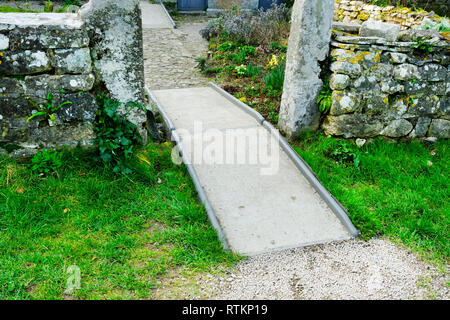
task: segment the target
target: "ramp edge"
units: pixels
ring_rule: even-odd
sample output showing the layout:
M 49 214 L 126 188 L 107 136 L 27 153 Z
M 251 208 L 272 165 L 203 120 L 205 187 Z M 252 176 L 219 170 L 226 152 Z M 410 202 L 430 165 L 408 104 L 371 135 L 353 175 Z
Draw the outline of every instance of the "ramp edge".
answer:
M 149 97 L 149 98 L 163 118 L 166 126 L 170 134 L 171 138 L 182 157 L 183 162 L 187 168 L 188 172 L 192 179 L 200 200 L 204 206 L 211 224 L 216 231 L 224 249 L 232 251 L 231 250 L 227 240 L 213 208 L 210 203 L 210 202 L 194 168 L 189 162 L 185 153 L 181 139 L 176 132 L 174 126 L 172 122 L 159 103 L 157 99 L 149 89 L 147 86 L 145 88 Z

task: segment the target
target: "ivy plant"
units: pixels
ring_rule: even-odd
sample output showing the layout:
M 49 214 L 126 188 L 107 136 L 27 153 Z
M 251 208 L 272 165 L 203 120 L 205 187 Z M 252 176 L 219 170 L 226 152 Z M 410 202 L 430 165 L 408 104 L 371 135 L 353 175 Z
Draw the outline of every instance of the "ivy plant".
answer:
M 99 108 L 97 114 L 97 118 L 95 128 L 96 138 L 93 143 L 98 147 L 98 153 L 97 160 L 101 161 L 112 168 L 115 173 L 121 173 L 128 174 L 132 172 L 128 164 L 135 150 L 136 146 L 143 142 L 137 131 L 136 125 L 125 119 L 133 108 L 146 108 L 140 104 L 131 102 L 123 103 L 113 100 L 104 95 L 97 95 L 97 101 Z M 121 107 L 120 115 L 118 111 Z

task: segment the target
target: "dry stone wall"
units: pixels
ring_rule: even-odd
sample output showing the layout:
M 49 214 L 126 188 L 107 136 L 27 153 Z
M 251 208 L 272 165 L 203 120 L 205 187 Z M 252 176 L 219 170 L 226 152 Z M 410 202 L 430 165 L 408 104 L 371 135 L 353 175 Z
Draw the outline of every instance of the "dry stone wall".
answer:
M 420 26 L 425 18 L 432 20 L 436 20 L 434 13 L 422 11 L 415 11 L 408 8 L 400 8 L 393 6 L 381 7 L 361 1 L 347 0 L 336 0 L 335 9 L 334 20 L 347 23 L 352 22 L 361 23 L 370 19 L 396 24 L 400 25 L 402 29 L 408 29 Z M 442 4 L 442 10 L 438 10 L 442 14 L 448 14 L 450 7 L 448 0 L 439 0 L 440 4 Z M 424 6 L 428 9 L 432 10 L 437 7 L 438 1 L 435 1 L 437 6 Z M 447 10 L 443 9 L 446 2 Z M 430 4 L 431 0 L 427 2 Z
M 322 123 L 322 127 L 327 135 L 350 137 L 372 137 L 380 135 L 395 138 L 420 138 L 424 137 L 443 138 L 450 138 L 450 43 L 431 31 L 400 31 L 398 26 L 369 21 L 363 24 L 358 36 L 342 32 L 335 32 L 331 43 L 330 86 L 332 90 L 332 101 L 331 110 Z M 417 39 L 429 39 L 418 42 Z
M 66 145 L 90 145 L 95 137 L 93 127 L 98 107 L 94 95 L 94 89 L 99 88 L 106 90 L 112 98 L 122 102 L 130 102 L 145 103 L 141 24 L 135 22 L 140 20 L 139 0 L 92 0 L 82 10 L 83 15 L 73 14 L 31 13 L 14 13 L 0 14 L 0 147 L 10 144 L 29 149 L 45 148 Z M 145 142 L 147 132 L 145 128 L 146 112 L 137 109 L 127 113 L 128 120 L 136 125 Z M 69 102 L 56 111 L 29 119 L 34 113 L 42 111 L 50 104 L 56 107 L 65 102 Z
M 93 137 L 92 123 L 95 119 L 97 107 L 92 92 L 95 78 L 92 72 L 92 64 L 89 46 L 89 38 L 82 21 L 75 14 L 1 14 L 0 19 L 0 115 L 1 131 L 0 142 L 17 144 L 27 148 L 46 147 L 64 144 L 73 145 L 79 144 L 84 145 L 89 144 Z M 27 122 L 27 118 L 46 105 L 49 93 L 53 96 L 51 102 L 55 107 L 66 101 L 72 102 L 55 112 L 55 123 L 48 123 L 46 119 L 37 117 Z

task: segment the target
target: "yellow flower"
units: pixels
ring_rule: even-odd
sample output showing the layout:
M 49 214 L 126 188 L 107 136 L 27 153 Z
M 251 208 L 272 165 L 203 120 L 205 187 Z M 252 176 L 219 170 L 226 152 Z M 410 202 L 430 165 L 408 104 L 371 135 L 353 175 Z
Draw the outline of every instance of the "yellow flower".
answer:
M 240 101 L 244 103 L 248 102 L 247 101 L 246 97 L 242 97 L 238 99 L 240 100 Z
M 272 57 L 267 66 L 268 68 L 273 69 L 279 64 L 279 61 L 277 56 L 276 55 L 272 55 Z

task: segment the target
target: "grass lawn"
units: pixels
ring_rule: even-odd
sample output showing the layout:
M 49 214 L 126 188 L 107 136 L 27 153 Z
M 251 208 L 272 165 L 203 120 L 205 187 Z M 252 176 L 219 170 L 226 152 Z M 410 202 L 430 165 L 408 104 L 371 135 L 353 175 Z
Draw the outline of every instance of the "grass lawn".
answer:
M 400 242 L 418 252 L 427 260 L 441 265 L 449 262 L 450 252 L 450 218 L 449 193 L 450 187 L 449 172 L 450 145 L 448 140 L 439 141 L 433 144 L 415 141 L 408 143 L 392 143 L 379 138 L 359 148 L 351 141 L 326 137 L 322 134 L 305 133 L 294 144 L 294 148 L 308 163 L 326 188 L 348 209 L 351 220 L 362 233 L 361 237 L 365 239 L 383 234 L 395 242 Z M 345 161 L 333 155 L 333 151 L 340 149 L 343 141 L 350 150 L 359 155 L 360 165 L 355 167 L 353 159 Z
M 230 265 L 240 259 L 236 256 L 224 252 L 214 230 L 209 224 L 204 208 L 199 204 L 195 190 L 184 167 L 173 165 L 170 158 L 171 147 L 167 144 L 157 146 L 150 145 L 136 154 L 135 173 L 129 176 L 115 175 L 92 162 L 92 152 L 77 150 L 64 152 L 64 166 L 58 171 L 58 175 L 40 178 L 28 169 L 27 164 L 0 158 L 0 299 L 73 299 L 152 298 L 152 289 L 156 287 L 157 279 L 182 267 L 195 271 L 207 271 L 218 265 Z M 70 273 L 66 273 L 72 265 L 79 266 L 81 273 L 81 289 L 71 294 L 64 293 Z

